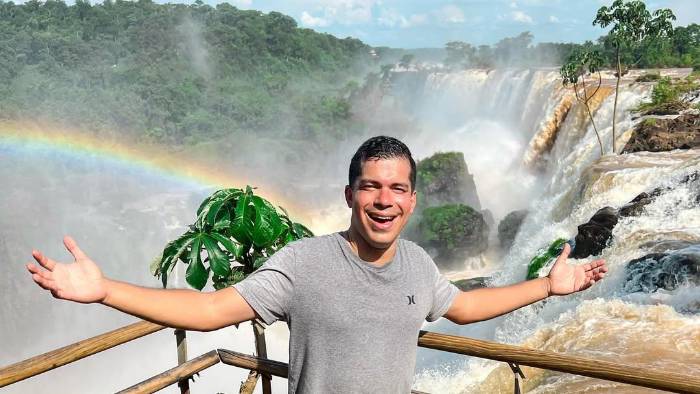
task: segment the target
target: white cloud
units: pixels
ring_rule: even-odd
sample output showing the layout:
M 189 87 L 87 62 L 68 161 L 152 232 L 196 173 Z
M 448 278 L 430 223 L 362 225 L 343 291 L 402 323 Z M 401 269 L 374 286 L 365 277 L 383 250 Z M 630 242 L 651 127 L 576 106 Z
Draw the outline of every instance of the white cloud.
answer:
M 424 24 L 427 22 L 427 16 L 424 14 L 413 14 L 407 18 L 395 9 L 382 9 L 381 14 L 377 19 L 377 22 L 381 25 L 391 27 L 396 27 L 407 28 Z
M 548 19 L 550 21 L 548 22 L 555 23 L 559 23 L 560 21 L 556 16 L 552 15 L 550 15 Z
M 315 2 L 318 6 L 315 11 L 322 14 L 321 18 L 325 20 L 328 24 L 337 23 L 347 25 L 367 23 L 372 20 L 372 8 L 381 1 L 378 0 L 325 0 Z
M 509 6 L 511 7 L 509 8 L 514 8 L 512 9 L 518 8 L 517 4 L 514 0 L 513 2 L 511 2 Z
M 252 0 L 227 0 L 233 5 L 239 7 L 250 7 L 252 4 Z
M 323 18 L 319 17 L 315 17 L 311 15 L 306 11 L 303 11 L 301 17 L 301 22 L 304 26 L 311 27 L 325 27 L 329 25 L 329 21 Z
M 533 22 L 532 18 L 528 15 L 525 13 L 521 11 L 515 11 L 511 13 L 511 19 L 518 22 L 532 24 Z
M 451 4 L 444 6 L 440 9 L 434 12 L 435 16 L 437 17 L 440 22 L 453 23 L 461 23 L 465 22 L 465 18 L 464 13 L 461 8 Z

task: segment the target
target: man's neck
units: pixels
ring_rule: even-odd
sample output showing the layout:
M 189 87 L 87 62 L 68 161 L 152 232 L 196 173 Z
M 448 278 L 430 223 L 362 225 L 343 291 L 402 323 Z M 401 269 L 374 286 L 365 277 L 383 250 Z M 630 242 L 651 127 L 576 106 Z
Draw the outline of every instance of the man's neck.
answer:
M 383 266 L 392 260 L 395 254 L 397 241 L 394 241 L 391 246 L 385 249 L 380 249 L 373 247 L 366 242 L 360 235 L 355 233 L 352 228 L 342 233 L 343 237 L 348 241 L 353 251 L 364 261 L 379 267 Z

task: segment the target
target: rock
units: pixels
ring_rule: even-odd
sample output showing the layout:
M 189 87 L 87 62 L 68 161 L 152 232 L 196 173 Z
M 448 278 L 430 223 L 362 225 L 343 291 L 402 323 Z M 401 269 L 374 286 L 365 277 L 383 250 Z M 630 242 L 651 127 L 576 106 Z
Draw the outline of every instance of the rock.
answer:
M 652 253 L 626 263 L 626 282 L 622 290 L 629 292 L 656 292 L 659 288 L 671 291 L 685 283 L 690 283 L 696 286 L 700 284 L 700 243 L 669 253 Z
M 578 233 L 575 239 L 575 247 L 570 256 L 578 259 L 600 254 L 607 245 L 612 236 L 612 231 L 618 221 L 617 210 L 611 207 L 605 207 L 596 212 L 590 220 L 586 223 L 578 226 Z
M 630 153 L 642 151 L 659 152 L 679 149 L 690 149 L 700 147 L 700 116 L 692 114 L 685 114 L 672 119 L 661 119 L 651 118 L 638 123 L 631 137 L 623 149 L 622 153 Z
M 655 106 L 648 110 L 643 112 L 642 115 L 671 115 L 678 114 L 683 111 L 689 108 L 691 106 L 686 102 L 677 100 Z
M 451 282 L 461 290 L 466 291 L 472 290 L 474 289 L 487 287 L 487 283 L 488 277 L 476 277 L 472 278 L 468 278 Z
M 419 193 L 420 206 L 424 208 L 448 204 L 465 204 L 477 210 L 482 210 L 473 177 L 469 172 L 463 154 L 459 152 L 445 152 L 435 154 L 417 163 L 417 184 L 416 188 Z
M 618 212 L 620 217 L 638 216 L 642 213 L 645 206 L 651 203 L 654 199 L 667 192 L 673 189 L 673 187 L 665 186 L 667 187 L 658 187 L 648 193 L 643 191 L 627 204 L 620 208 Z M 700 173 L 695 172 L 686 176 L 680 180 L 679 185 L 687 185 L 692 193 L 692 197 L 696 203 L 700 204 Z
M 418 224 L 419 238 L 417 242 L 422 246 L 428 248 L 434 247 L 437 251 L 436 262 L 449 262 L 483 253 L 488 248 L 488 227 L 481 213 L 470 207 L 462 204 L 448 204 L 442 206 L 426 208 L 423 212 L 420 223 Z
M 501 248 L 505 250 L 509 250 L 528 212 L 527 210 L 517 210 L 512 212 L 511 212 L 502 219 L 498 226 L 498 239 L 499 239 Z
M 660 188 L 658 188 L 649 193 L 643 192 L 638 195 L 632 200 L 627 204 L 620 208 L 618 212 L 620 216 L 624 217 L 635 216 L 639 216 L 642 212 L 645 206 L 651 203 L 653 199 L 657 197 L 664 191 Z
M 481 211 L 481 213 L 485 221 L 488 228 L 492 229 L 496 227 L 494 217 L 491 211 L 487 209 L 485 209 Z

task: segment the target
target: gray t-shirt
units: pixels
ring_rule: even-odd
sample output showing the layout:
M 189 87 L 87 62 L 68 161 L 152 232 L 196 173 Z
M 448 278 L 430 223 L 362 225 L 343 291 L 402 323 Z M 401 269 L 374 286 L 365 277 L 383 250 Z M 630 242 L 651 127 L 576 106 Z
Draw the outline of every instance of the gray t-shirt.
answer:
M 288 245 L 277 252 L 258 270 L 243 281 L 234 286 L 267 325 L 281 319 L 286 321 L 290 329 L 288 393 L 408 393 L 412 384 L 415 366 L 418 333 L 424 320 L 433 321 L 445 314 L 459 290 L 440 275 L 433 261 L 422 248 L 412 242 L 400 239 L 394 259 L 380 268 L 360 259 L 340 233 L 329 235 L 299 240 Z

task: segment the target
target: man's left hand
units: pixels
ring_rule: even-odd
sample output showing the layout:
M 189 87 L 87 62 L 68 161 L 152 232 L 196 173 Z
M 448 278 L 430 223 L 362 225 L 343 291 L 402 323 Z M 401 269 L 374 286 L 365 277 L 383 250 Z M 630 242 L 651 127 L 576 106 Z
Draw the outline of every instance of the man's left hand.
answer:
M 604 278 L 607 268 L 604 260 L 600 259 L 583 265 L 570 265 L 566 263 L 567 258 L 571 250 L 570 245 L 566 243 L 562 252 L 555 262 L 547 277 L 549 281 L 549 295 L 565 295 L 584 290 L 590 287 L 596 282 Z

